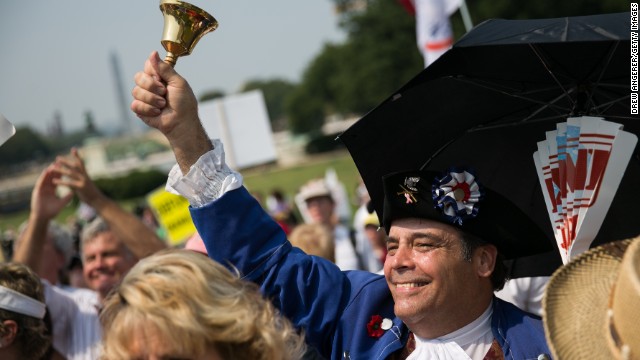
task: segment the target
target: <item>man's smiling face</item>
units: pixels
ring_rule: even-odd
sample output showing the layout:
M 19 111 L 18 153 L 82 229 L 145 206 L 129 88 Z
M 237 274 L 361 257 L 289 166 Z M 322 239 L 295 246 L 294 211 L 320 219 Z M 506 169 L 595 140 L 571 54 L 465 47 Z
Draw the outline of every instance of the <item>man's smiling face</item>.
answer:
M 395 303 L 395 314 L 400 318 L 415 332 L 423 326 L 435 330 L 433 325 L 444 321 L 455 329 L 458 323 L 464 324 L 466 320 L 466 312 L 477 307 L 472 304 L 479 301 L 477 297 L 479 278 L 474 262 L 464 260 L 462 253 L 462 233 L 452 226 L 429 220 L 411 218 L 394 221 L 390 229 L 388 244 L 388 253 L 384 266 L 384 273 Z
M 137 261 L 126 249 L 120 240 L 119 240 L 111 230 L 97 234 L 96 237 L 83 245 L 83 271 L 86 283 L 93 290 L 99 293 L 101 299 L 104 299 L 108 293 L 114 286 L 120 282 L 125 275 Z

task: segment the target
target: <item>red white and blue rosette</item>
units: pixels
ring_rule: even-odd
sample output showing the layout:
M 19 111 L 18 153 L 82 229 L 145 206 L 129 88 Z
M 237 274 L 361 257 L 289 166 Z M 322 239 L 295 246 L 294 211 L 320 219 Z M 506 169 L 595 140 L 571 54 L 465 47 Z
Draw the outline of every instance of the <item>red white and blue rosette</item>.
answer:
M 432 194 L 434 206 L 442 212 L 445 218 L 454 224 L 462 225 L 464 220 L 475 218 L 479 210 L 478 204 L 484 196 L 484 192 L 479 184 L 475 180 L 475 176 L 467 170 L 451 169 L 441 177 L 436 177 L 432 186 Z

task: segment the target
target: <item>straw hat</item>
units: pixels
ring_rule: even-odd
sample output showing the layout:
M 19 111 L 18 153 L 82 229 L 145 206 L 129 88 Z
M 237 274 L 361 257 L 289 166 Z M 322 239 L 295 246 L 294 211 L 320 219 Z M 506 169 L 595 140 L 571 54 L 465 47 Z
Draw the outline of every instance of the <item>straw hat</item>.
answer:
M 543 300 L 543 317 L 546 336 L 551 350 L 556 359 L 640 359 L 640 237 L 609 243 L 592 249 L 582 254 L 555 272 L 548 283 Z

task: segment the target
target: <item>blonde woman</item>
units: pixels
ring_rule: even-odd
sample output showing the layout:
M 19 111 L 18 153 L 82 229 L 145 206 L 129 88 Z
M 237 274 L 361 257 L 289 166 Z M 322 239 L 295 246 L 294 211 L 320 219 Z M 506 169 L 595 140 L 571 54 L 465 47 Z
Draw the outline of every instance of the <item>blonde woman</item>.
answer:
M 173 249 L 163 251 L 142 260 L 130 270 L 121 283 L 107 298 L 100 316 L 103 329 L 104 359 L 159 359 L 172 358 L 187 359 L 290 360 L 301 359 L 305 350 L 304 340 L 286 319 L 280 316 L 271 303 L 264 299 L 256 285 L 242 280 L 221 265 L 194 251 Z

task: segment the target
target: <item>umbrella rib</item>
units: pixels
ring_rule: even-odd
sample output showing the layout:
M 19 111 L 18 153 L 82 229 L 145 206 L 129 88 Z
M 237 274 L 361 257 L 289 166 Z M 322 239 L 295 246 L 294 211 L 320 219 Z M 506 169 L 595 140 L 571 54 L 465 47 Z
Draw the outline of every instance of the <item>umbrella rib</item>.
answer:
M 481 124 L 474 127 L 468 129 L 450 140 L 443 145 L 428 158 L 419 169 L 422 170 L 426 168 L 430 163 L 436 157 L 453 143 L 460 139 L 464 134 L 480 131 L 493 129 L 505 127 L 518 126 L 519 122 L 513 122 L 511 123 L 504 123 L 491 125 L 487 125 Z M 543 118 L 539 118 L 533 121 L 529 121 L 528 124 L 542 122 L 550 120 L 554 120 L 566 116 L 562 114 L 556 115 Z
M 600 84 L 599 84 L 601 88 L 612 88 L 625 89 L 629 89 L 629 85 L 624 84 L 608 83 L 602 83 Z
M 527 122 L 536 115 L 546 109 L 552 106 L 549 105 L 553 104 L 564 97 L 569 95 L 569 93 L 565 94 L 567 95 L 561 95 L 550 101 L 549 104 L 545 104 L 533 112 L 528 116 L 520 121 L 518 122 Z
M 471 80 L 470 78 L 460 77 L 455 77 L 456 80 L 475 85 L 490 90 L 500 93 L 504 95 L 528 101 L 537 104 L 552 108 L 558 111 L 570 111 L 570 109 L 563 107 L 553 104 L 564 97 L 566 97 L 571 100 L 570 94 L 571 93 L 563 89 L 564 94 L 554 99 L 550 102 L 546 102 L 538 100 L 528 97 L 498 89 L 497 87 L 490 86 L 490 82 L 483 83 L 483 82 Z
M 623 96 L 609 101 L 605 103 L 601 103 L 600 105 L 594 105 L 592 109 L 596 110 L 596 111 L 602 108 L 608 108 L 617 103 L 621 103 L 625 100 L 630 98 L 632 96 L 629 94 Z
M 611 62 L 613 58 L 615 51 L 619 45 L 619 41 L 614 43 L 614 44 L 609 51 L 606 61 L 603 65 L 597 80 L 595 83 L 595 88 L 596 88 L 600 85 L 600 81 L 601 81 L 604 75 L 605 71 Z M 600 107 L 593 103 L 593 98 L 595 91 L 591 91 L 593 92 L 590 92 L 589 96 L 586 101 L 587 104 L 591 104 L 592 105 L 592 109 L 596 109 Z
M 503 123 L 498 124 L 488 125 L 479 125 L 474 127 L 467 130 L 467 132 L 472 132 L 481 131 L 499 128 L 518 126 L 520 125 L 522 121 L 517 122 Z M 555 115 L 528 121 L 527 120 L 527 124 L 531 124 L 553 120 L 560 118 L 566 119 L 567 115 L 565 114 L 559 114 Z
M 458 140 L 465 132 L 450 140 L 442 146 L 429 157 L 425 162 L 419 169 L 421 171 L 438 155 L 454 142 Z
M 557 84 L 560 88 L 565 94 L 567 98 L 573 107 L 575 106 L 575 103 L 567 91 L 562 85 L 555 75 L 550 69 L 547 63 L 546 59 L 544 59 L 542 55 L 538 50 L 535 44 L 529 44 L 529 46 L 540 61 L 544 67 Z

